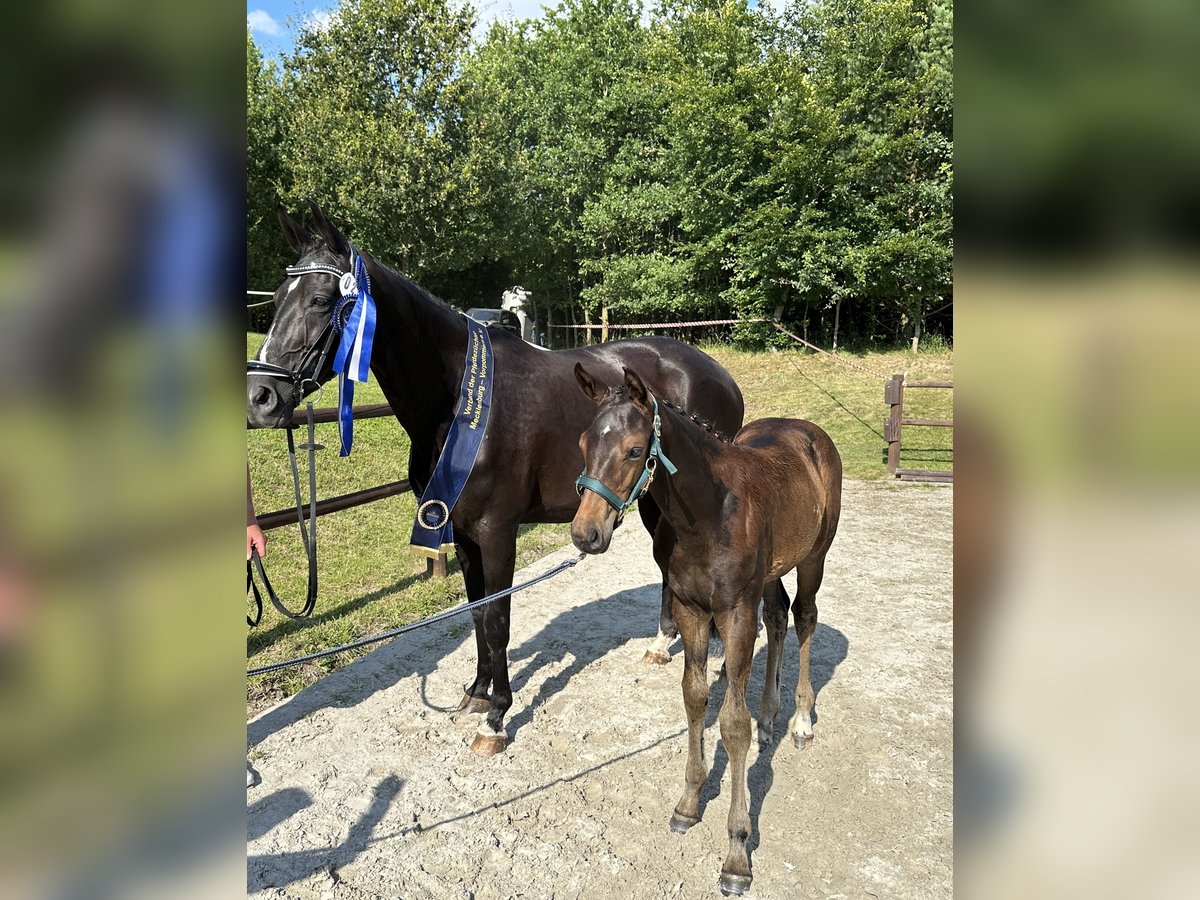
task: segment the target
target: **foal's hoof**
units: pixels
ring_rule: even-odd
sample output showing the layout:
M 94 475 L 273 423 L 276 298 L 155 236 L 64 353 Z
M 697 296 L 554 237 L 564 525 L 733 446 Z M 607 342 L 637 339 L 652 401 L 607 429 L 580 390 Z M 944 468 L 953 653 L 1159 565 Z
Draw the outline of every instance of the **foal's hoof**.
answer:
M 642 659 L 642 664 L 653 665 L 666 665 L 670 663 L 671 659 L 669 654 L 661 651 L 651 650 L 647 650 Z
M 493 756 L 504 751 L 507 745 L 507 737 L 503 734 L 485 734 L 477 732 L 469 748 L 476 754 L 487 757 Z
M 719 881 L 719 886 L 723 895 L 728 896 L 735 895 L 739 896 L 744 894 L 749 890 L 752 880 L 751 876 L 733 874 L 722 872 Z
M 468 694 L 465 694 L 457 709 L 457 712 L 478 713 L 486 713 L 490 708 L 490 701 L 485 698 L 480 698 L 474 697 Z
M 792 733 L 793 741 L 798 750 L 803 750 L 808 749 L 813 743 L 814 739 L 814 735 L 810 734 L 806 734 Z
M 682 815 L 677 812 L 673 812 L 669 825 L 672 832 L 680 834 L 684 834 L 691 828 L 699 823 L 700 819 Z

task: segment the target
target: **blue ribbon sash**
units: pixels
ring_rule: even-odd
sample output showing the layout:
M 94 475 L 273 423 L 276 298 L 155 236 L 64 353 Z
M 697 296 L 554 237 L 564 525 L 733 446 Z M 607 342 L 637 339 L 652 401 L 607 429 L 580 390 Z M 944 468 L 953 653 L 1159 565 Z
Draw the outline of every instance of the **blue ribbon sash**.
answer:
M 463 378 L 460 389 L 460 400 L 445 443 L 428 484 L 420 500 L 410 543 L 419 552 L 431 557 L 453 549 L 454 535 L 450 515 L 468 481 L 485 434 L 490 413 L 494 368 L 490 337 L 486 328 L 467 317 L 468 336 Z
M 333 367 L 338 376 L 340 457 L 350 456 L 353 439 L 353 409 L 354 381 L 365 383 L 368 379 L 377 314 L 375 301 L 370 293 L 370 282 L 364 259 L 355 252 L 352 276 L 344 275 L 340 284 L 342 299 L 334 310 L 334 327 L 341 329 L 340 341 L 334 358 Z M 350 312 L 343 325 L 344 306 L 350 304 Z

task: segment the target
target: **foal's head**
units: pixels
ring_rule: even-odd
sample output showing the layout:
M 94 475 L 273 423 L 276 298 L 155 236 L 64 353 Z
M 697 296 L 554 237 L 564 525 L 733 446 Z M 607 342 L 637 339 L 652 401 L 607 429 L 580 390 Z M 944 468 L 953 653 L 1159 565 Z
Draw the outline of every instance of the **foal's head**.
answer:
M 275 313 L 272 324 L 255 360 L 292 373 L 252 371 L 248 374 L 247 418 L 252 426 L 277 427 L 287 424 L 300 400 L 332 377 L 333 352 L 321 355 L 330 336 L 334 308 L 341 295 L 338 276 L 322 269 L 350 270 L 350 244 L 316 204 L 310 201 L 317 233 L 313 234 L 280 208 L 277 213 L 285 238 L 300 259 L 290 270 L 315 269 L 304 274 L 289 274 L 274 294 Z
M 654 454 L 653 399 L 637 374 L 628 368 L 624 368 L 624 383 L 612 389 L 596 381 L 579 363 L 575 365 L 575 375 L 582 389 L 598 406 L 598 411 L 588 430 L 581 435 L 579 443 L 584 459 L 584 473 L 578 481 L 581 501 L 571 527 L 572 541 L 584 553 L 601 553 L 607 550 L 616 524 L 646 486 L 639 483 L 648 470 L 652 473 L 658 461 Z

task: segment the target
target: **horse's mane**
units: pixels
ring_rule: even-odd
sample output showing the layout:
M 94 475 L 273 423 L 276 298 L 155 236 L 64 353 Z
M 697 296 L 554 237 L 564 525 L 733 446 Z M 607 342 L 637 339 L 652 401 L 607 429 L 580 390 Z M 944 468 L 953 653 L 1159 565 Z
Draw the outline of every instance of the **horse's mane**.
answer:
M 717 440 L 731 445 L 733 441 L 731 436 L 726 435 L 716 427 L 712 421 L 701 417 L 696 414 L 688 413 L 682 406 L 656 394 L 657 399 L 666 406 L 686 419 L 705 430 Z M 622 399 L 629 396 L 627 388 L 623 385 L 612 389 L 612 399 Z

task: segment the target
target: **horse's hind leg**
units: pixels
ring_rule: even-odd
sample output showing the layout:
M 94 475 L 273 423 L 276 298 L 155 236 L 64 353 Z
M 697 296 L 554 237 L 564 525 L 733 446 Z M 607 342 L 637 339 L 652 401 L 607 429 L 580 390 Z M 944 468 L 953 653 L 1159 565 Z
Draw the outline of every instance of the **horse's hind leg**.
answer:
M 767 583 L 763 598 L 763 616 L 767 639 L 768 655 L 758 723 L 758 738 L 761 744 L 769 744 L 773 741 L 774 721 L 781 706 L 780 693 L 781 670 L 788 618 L 789 599 L 780 579 Z
M 810 660 L 811 642 L 817 623 L 816 595 L 822 581 L 824 560 L 800 567 L 797 573 L 797 595 L 792 606 L 796 632 L 800 647 L 799 672 L 796 699 L 796 712 L 789 728 L 794 744 L 802 750 L 811 745 L 814 739 L 811 715 L 815 700 L 810 677 Z
M 472 713 L 483 713 L 488 711 L 491 705 L 489 691 L 491 680 L 490 652 L 486 641 L 485 618 L 486 608 L 472 610 L 477 648 L 477 671 L 474 681 L 464 686 L 464 695 L 457 710 Z M 473 602 L 485 596 L 485 583 L 481 550 L 478 545 L 464 536 L 458 536 L 455 542 L 456 555 L 463 573 L 468 599 Z
M 710 614 L 678 604 L 675 613 L 684 645 L 684 670 L 682 682 L 683 697 L 688 723 L 688 756 L 685 774 L 684 792 L 670 820 L 671 831 L 683 833 L 699 822 L 700 793 L 708 773 L 704 755 L 704 721 L 708 698 L 707 664 L 709 635 L 711 622 Z
M 653 554 L 662 574 L 662 591 L 658 634 L 644 654 L 643 663 L 664 665 L 670 662 L 669 648 L 679 633 L 672 611 L 671 593 L 668 587 L 668 562 L 676 540 L 674 531 L 666 520 L 662 518 L 660 510 L 647 494 L 638 503 L 638 511 L 644 525 L 653 537 Z

